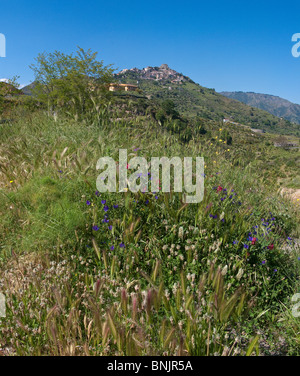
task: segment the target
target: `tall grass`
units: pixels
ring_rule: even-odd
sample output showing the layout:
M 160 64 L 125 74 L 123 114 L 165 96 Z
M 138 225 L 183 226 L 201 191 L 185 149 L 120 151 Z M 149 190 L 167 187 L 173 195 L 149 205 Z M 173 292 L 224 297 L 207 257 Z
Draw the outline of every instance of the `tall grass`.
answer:
M 176 133 L 172 135 L 147 118 L 128 121 L 105 120 L 87 124 L 61 118 L 53 120 L 40 114 L 26 119 L 21 119 L 12 126 L 1 127 L 0 164 L 1 187 L 0 196 L 0 289 L 7 296 L 7 317 L 0 322 L 2 334 L 0 342 L 6 354 L 69 355 L 230 355 L 258 353 L 262 351 L 262 338 L 276 338 L 287 321 L 280 321 L 283 303 L 289 308 L 290 298 L 299 289 L 299 254 L 289 238 L 299 235 L 299 208 L 277 194 L 270 175 L 267 179 L 241 143 L 231 149 L 207 139 L 193 139 L 187 144 L 179 143 Z M 100 157 L 110 155 L 117 161 L 120 148 L 128 149 L 129 156 L 140 155 L 148 159 L 153 156 L 203 156 L 206 162 L 205 197 L 200 204 L 184 205 L 180 194 L 144 194 L 120 193 L 99 195 L 96 191 L 96 162 Z M 290 353 L 296 351 L 290 342 Z M 109 209 L 104 211 L 104 200 Z M 257 337 L 257 331 L 264 335 Z

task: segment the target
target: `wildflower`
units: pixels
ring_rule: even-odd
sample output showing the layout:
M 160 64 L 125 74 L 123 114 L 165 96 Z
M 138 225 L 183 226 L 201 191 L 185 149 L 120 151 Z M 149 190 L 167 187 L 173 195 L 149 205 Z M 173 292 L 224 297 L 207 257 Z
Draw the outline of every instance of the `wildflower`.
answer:
M 113 208 L 116 209 L 120 206 L 117 205 L 113 205 Z
M 181 227 L 179 228 L 178 237 L 182 239 L 184 234 L 184 232 L 183 227 Z
M 218 186 L 217 191 L 218 192 L 222 191 L 224 189 L 220 186 Z
M 112 251 L 116 248 L 113 246 L 109 248 L 111 249 L 109 250 L 113 250 Z
M 274 244 L 272 244 L 267 247 L 269 250 L 273 250 L 274 248 Z
M 262 264 L 263 266 L 266 262 L 264 259 L 262 262 Z
M 102 200 L 101 202 L 104 206 L 106 204 L 106 200 Z
M 106 207 L 105 205 L 104 210 L 106 213 L 109 209 L 109 207 L 107 206 Z
M 120 248 L 125 248 L 125 244 L 123 243 L 121 243 L 120 246 Z
M 95 194 L 98 198 L 100 196 L 100 192 L 98 191 L 96 191 Z
M 249 245 L 248 244 L 244 244 L 244 248 L 247 249 L 249 249 Z
M 92 202 L 88 201 L 85 203 L 89 206 L 92 204 L 90 203 Z
M 111 231 L 113 227 L 111 225 L 107 228 Z
M 235 245 L 238 244 L 238 241 L 234 240 L 236 241 L 233 241 L 234 246 Z
M 93 226 L 92 230 L 93 228 L 93 231 L 98 231 L 99 229 L 99 227 L 97 226 Z
M 254 245 L 255 245 L 255 244 L 257 240 L 257 238 L 252 238 L 252 243 L 250 244 Z

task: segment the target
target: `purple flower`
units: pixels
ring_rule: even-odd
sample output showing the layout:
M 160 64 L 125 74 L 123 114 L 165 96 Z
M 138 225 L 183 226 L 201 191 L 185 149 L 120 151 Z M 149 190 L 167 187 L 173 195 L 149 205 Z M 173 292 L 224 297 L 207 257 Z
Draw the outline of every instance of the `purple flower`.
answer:
M 111 225 L 107 228 L 111 231 L 113 227 Z
M 248 244 L 244 244 L 244 248 L 247 249 L 249 249 L 249 245 Z
M 109 249 L 113 251 L 115 248 L 114 246 L 113 246 Z
M 113 208 L 116 209 L 120 206 L 117 205 L 113 205 Z
M 109 207 L 107 206 L 106 207 L 105 205 L 104 210 L 106 213 L 109 209 Z
M 263 266 L 266 262 L 264 259 L 262 262 Z
M 101 202 L 104 206 L 106 204 L 106 200 L 102 200 Z
M 234 240 L 236 241 L 233 241 L 234 246 L 235 245 L 238 244 L 238 241 Z
M 90 203 L 92 202 L 88 201 L 85 203 L 89 206 L 92 204 Z
M 98 191 L 96 191 L 95 194 L 98 198 L 100 196 L 100 192 Z
M 93 228 L 93 231 L 98 231 L 99 229 L 99 227 L 97 226 L 93 226 L 92 230 Z
M 120 248 L 125 248 L 125 244 L 123 243 L 121 243 L 120 246 Z

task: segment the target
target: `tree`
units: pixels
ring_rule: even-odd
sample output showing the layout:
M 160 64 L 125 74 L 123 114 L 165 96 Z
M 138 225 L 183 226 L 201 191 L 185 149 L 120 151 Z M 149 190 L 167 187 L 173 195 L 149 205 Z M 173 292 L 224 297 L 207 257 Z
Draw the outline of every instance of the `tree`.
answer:
M 172 100 L 165 100 L 162 104 L 162 109 L 164 112 L 166 116 L 170 116 L 173 119 L 179 118 L 179 114 L 176 110 L 175 108 L 176 106 Z
M 107 85 L 113 81 L 113 70 L 110 65 L 104 66 L 103 61 L 97 61 L 97 53 L 90 50 L 86 51 L 79 47 L 76 54 L 67 54 L 57 51 L 53 53 L 42 53 L 35 59 L 36 63 L 30 66 L 34 73 L 35 77 L 35 85 L 34 94 L 39 100 L 47 105 L 49 114 L 63 112 L 75 117 L 76 119 L 84 117 L 98 115 L 103 105 L 108 102 L 112 95 L 109 91 Z

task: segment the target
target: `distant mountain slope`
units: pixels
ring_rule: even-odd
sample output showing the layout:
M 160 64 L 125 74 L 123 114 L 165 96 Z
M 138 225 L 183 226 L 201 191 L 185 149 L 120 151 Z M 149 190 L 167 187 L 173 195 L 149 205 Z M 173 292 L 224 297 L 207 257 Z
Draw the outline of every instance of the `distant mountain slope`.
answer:
M 208 119 L 220 121 L 227 118 L 237 123 L 248 125 L 253 128 L 262 129 L 270 132 L 300 135 L 300 126 L 293 124 L 287 120 L 279 118 L 263 110 L 251 107 L 239 101 L 227 97 L 218 93 L 213 89 L 209 89 L 199 85 L 193 81 L 188 77 L 169 68 L 167 64 L 164 64 L 159 67 L 149 67 L 141 69 L 135 68 L 123 70 L 114 76 L 119 83 L 125 83 L 138 84 L 139 88 L 150 98 L 161 100 L 171 99 L 177 106 L 177 110 L 185 116 L 195 117 L 197 116 Z
M 246 104 L 269 112 L 274 115 L 278 117 L 282 117 L 290 121 L 295 123 L 300 124 L 300 106 L 280 97 L 271 95 L 255 93 L 251 92 L 221 92 L 221 94 L 232 99 L 237 100 Z
M 33 91 L 36 85 L 36 83 L 34 82 L 22 88 L 21 91 L 22 91 L 24 95 L 32 95 L 32 91 Z

